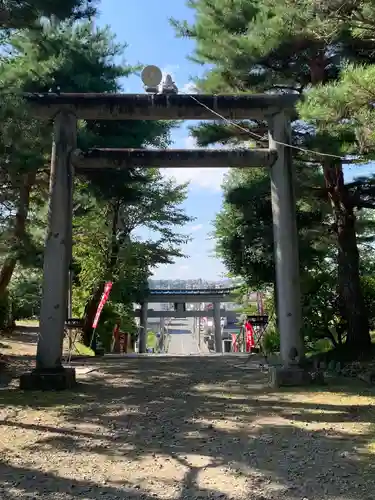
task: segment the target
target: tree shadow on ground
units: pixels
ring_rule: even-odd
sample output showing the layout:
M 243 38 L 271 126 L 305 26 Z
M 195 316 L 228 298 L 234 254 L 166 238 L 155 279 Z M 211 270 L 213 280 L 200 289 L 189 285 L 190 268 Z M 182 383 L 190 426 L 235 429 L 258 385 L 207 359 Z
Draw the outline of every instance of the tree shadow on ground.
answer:
M 39 328 L 38 326 L 17 326 L 15 329 L 6 331 L 2 334 L 0 338 L 4 338 L 22 342 L 25 343 L 29 343 L 36 344 L 37 340 L 38 340 Z
M 175 499 L 220 497 L 224 500 L 238 497 L 236 490 L 230 494 L 222 489 L 225 482 L 242 485 L 247 495 L 254 500 L 279 499 L 290 500 L 334 498 L 338 500 L 368 500 L 373 497 L 375 471 L 369 446 L 375 438 L 375 415 L 373 405 L 366 400 L 355 398 L 355 389 L 351 389 L 352 397 L 334 396 L 329 387 L 323 389 L 324 398 L 312 390 L 306 391 L 292 390 L 275 392 L 266 386 L 266 375 L 258 371 L 242 371 L 233 367 L 232 362 L 220 357 L 158 358 L 147 357 L 96 361 L 97 372 L 92 372 L 73 393 L 23 393 L 16 391 L 0 391 L 0 409 L 13 406 L 14 414 L 0 422 L 3 431 L 36 432 L 36 438 L 24 450 L 32 454 L 80 454 L 91 457 L 101 457 L 108 463 L 126 461 L 142 468 L 151 463 L 161 471 L 170 464 L 184 471 L 176 487 Z M 132 478 L 111 479 L 107 484 L 99 484 L 78 478 L 68 479 L 36 468 L 4 463 L 0 469 L 3 480 L 5 500 L 18 498 L 13 490 L 40 496 L 56 489 L 72 499 L 77 497 L 94 498 L 157 498 L 147 490 L 147 479 L 136 485 Z M 60 422 L 28 421 L 17 417 L 17 412 L 27 408 L 40 411 L 52 407 L 59 416 Z M 209 475 L 211 470 L 219 471 L 226 478 L 214 488 L 203 487 L 199 479 L 203 473 Z M 195 457 L 204 457 L 204 463 L 199 465 Z M 334 393 L 343 390 L 337 384 Z M 16 486 L 10 484 L 17 475 Z M 151 478 L 156 471 L 151 471 L 147 477 Z
M 36 469 L 25 467 L 15 467 L 5 463 L 0 462 L 0 473 L 2 480 L 0 487 L 0 491 L 2 500 L 18 500 L 22 498 L 34 499 L 39 498 L 47 499 L 54 498 L 62 498 L 72 500 L 77 498 L 89 500 L 104 499 L 108 500 L 112 499 L 141 500 L 156 500 L 159 498 L 154 494 L 149 493 L 138 487 L 134 488 L 133 484 L 123 480 L 121 487 L 113 486 L 105 483 L 101 484 L 88 480 L 68 479 L 52 473 L 43 473 Z M 220 500 L 230 500 L 230 497 L 224 494 L 217 495 L 217 491 L 213 490 L 196 488 L 196 498 L 220 498 Z M 182 493 L 188 488 L 190 492 L 195 480 L 196 471 L 192 470 L 186 477 L 185 483 L 187 487 L 182 486 Z M 261 500 L 261 497 L 253 496 L 254 500 Z M 183 493 L 180 498 L 187 498 Z

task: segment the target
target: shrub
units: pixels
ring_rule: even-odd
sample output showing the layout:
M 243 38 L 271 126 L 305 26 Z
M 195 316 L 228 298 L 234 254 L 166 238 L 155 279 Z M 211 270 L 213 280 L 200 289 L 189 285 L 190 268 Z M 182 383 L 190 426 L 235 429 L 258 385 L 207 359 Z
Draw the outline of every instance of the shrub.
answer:
M 263 350 L 268 354 L 278 352 L 280 351 L 280 336 L 279 332 L 275 326 L 274 325 L 270 325 L 264 335 L 262 340 Z
M 121 331 L 131 334 L 136 333 L 136 325 L 134 319 L 129 310 L 129 308 L 122 308 L 120 304 L 108 302 L 103 309 L 97 329 L 97 333 L 104 348 L 108 352 L 111 346 L 113 331 L 116 323 L 119 321 Z

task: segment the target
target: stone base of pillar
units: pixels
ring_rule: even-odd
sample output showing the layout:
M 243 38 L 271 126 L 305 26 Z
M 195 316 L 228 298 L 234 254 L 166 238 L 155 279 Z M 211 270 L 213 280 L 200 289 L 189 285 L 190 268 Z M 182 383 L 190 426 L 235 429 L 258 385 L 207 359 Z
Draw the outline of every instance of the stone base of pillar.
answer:
M 62 368 L 62 369 L 53 371 L 43 370 L 38 370 L 36 369 L 30 372 L 21 375 L 20 380 L 19 389 L 27 391 L 33 390 L 50 391 L 59 391 L 73 388 L 77 385 L 76 378 L 76 373 L 74 368 Z
M 313 384 L 317 384 L 319 385 L 324 384 L 324 377 L 322 372 L 311 373 L 305 369 L 298 366 L 290 366 L 286 367 L 278 366 L 269 368 L 269 385 L 275 388 L 282 387 L 305 386 Z

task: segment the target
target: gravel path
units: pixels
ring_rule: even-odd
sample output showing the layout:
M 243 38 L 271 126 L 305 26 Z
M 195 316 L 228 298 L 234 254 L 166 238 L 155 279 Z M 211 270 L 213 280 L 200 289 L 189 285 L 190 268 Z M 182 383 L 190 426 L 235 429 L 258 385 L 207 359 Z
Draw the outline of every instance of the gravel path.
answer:
M 192 354 L 198 355 L 200 352 L 197 342 L 191 333 L 182 333 L 180 334 L 171 334 L 170 341 L 169 350 L 168 348 L 168 353 L 172 355 L 188 355 Z
M 178 320 L 172 320 L 169 327 L 170 337 L 170 341 L 168 351 L 169 354 L 174 355 L 187 355 L 194 354 L 196 355 L 200 353 L 200 351 L 197 340 L 193 333 L 193 319 L 180 319 Z
M 374 446 L 374 397 L 370 395 L 344 394 L 338 387 L 335 392 L 273 392 L 266 387 L 263 374 L 255 370 L 243 370 L 233 367 L 233 359 L 211 356 L 174 357 L 170 356 L 95 361 L 95 370 L 79 377 L 82 382 L 76 392 L 25 394 L 15 390 L 0 390 L 1 461 L 0 470 L 0 498 L 4 500 L 27 499 L 73 500 L 78 498 L 148 500 L 201 498 L 268 500 L 369 500 L 374 498 L 375 477 Z

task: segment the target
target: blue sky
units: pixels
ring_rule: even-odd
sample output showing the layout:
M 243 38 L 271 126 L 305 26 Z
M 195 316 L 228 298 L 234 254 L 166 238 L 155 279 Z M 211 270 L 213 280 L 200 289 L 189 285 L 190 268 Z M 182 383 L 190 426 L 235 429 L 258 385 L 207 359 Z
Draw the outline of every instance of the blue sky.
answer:
M 159 66 L 165 73 L 171 73 L 181 93 L 186 91 L 192 78 L 201 74 L 203 68 L 188 61 L 187 57 L 193 50 L 194 44 L 188 40 L 177 39 L 168 21 L 170 17 L 193 20 L 193 12 L 185 6 L 185 0 L 165 0 L 158 2 L 151 0 L 138 0 L 134 3 L 116 0 L 102 0 L 100 8 L 99 26 L 108 25 L 117 36 L 119 42 L 126 42 L 128 46 L 125 53 L 126 61 L 130 64 L 153 64 Z M 220 187 L 224 170 L 205 170 L 179 169 L 169 173 L 179 180 L 184 181 L 190 180 L 189 195 L 184 205 L 188 214 L 197 219 L 185 230 L 192 235 L 192 241 L 185 246 L 184 253 L 188 256 L 183 259 L 178 259 L 174 265 L 162 266 L 155 272 L 155 278 L 197 278 L 214 279 L 221 278 L 225 272 L 224 266 L 213 256 L 214 241 L 209 236 L 212 229 L 211 222 L 220 208 L 222 199 Z M 173 133 L 174 148 L 188 148 L 193 146 L 186 124 Z M 124 80 L 124 92 L 144 92 L 140 78 L 132 77 Z M 151 233 L 143 230 L 142 237 L 152 237 Z
M 187 91 L 192 78 L 200 75 L 204 69 L 190 62 L 187 57 L 194 50 L 194 44 L 188 40 L 176 38 L 173 29 L 167 20 L 171 17 L 192 21 L 194 12 L 187 8 L 184 0 L 138 0 L 134 2 L 114 0 L 102 0 L 98 25 L 109 25 L 119 41 L 128 45 L 125 55 L 128 64 L 153 64 L 159 66 L 163 71 L 172 75 L 181 93 Z M 225 170 L 177 169 L 170 174 L 182 181 L 190 180 L 189 195 L 184 205 L 188 214 L 196 219 L 187 229 L 194 239 L 183 248 L 187 258 L 177 260 L 174 265 L 162 266 L 155 271 L 155 278 L 160 279 L 178 278 L 185 279 L 189 278 L 218 279 L 224 275 L 226 269 L 213 255 L 214 241 L 209 237 L 213 227 L 211 223 L 223 202 L 220 187 Z M 179 148 L 195 147 L 190 137 L 187 127 L 184 125 L 173 133 L 174 147 Z M 134 76 L 124 81 L 124 92 L 144 92 L 140 79 Z M 354 175 L 364 175 L 369 172 L 369 167 L 350 167 L 346 173 L 346 180 L 352 179 Z M 153 236 L 143 231 L 142 236 L 146 238 Z

